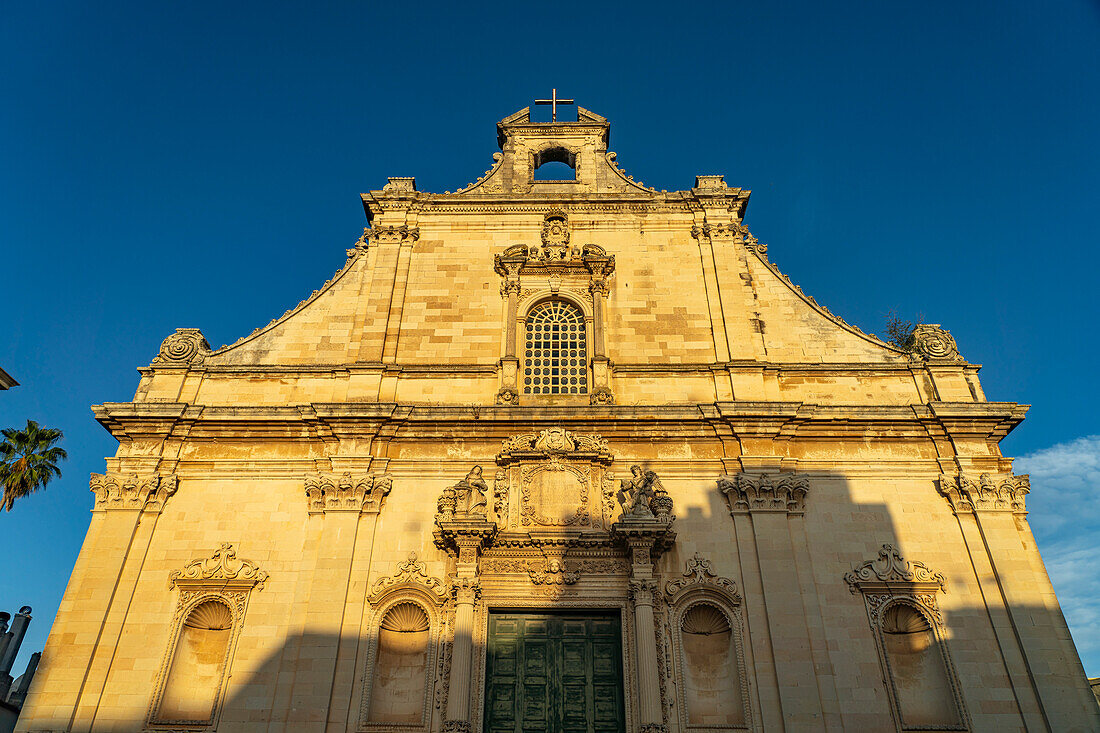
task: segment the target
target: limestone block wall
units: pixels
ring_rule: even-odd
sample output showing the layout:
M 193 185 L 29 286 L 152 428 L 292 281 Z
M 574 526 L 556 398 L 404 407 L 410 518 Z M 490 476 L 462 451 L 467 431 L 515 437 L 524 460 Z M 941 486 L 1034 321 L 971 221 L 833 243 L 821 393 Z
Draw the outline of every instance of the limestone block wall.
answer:
M 117 508 L 99 510 L 48 645 L 19 730 L 133 730 L 146 719 L 172 637 L 172 619 L 181 593 L 169 584 L 169 575 L 227 542 L 268 575 L 261 590 L 250 590 L 218 719 L 218 730 L 356 730 L 372 608 L 368 590 L 416 552 L 428 576 L 447 579 L 455 567 L 433 541 L 436 496 L 480 463 L 490 476 L 501 435 L 521 426 L 465 424 L 460 435 L 444 439 L 431 430 L 390 441 L 382 456 L 332 454 L 312 441 L 272 441 L 253 435 L 240 443 L 188 443 L 173 466 L 178 482 L 157 513 Z M 749 660 L 750 717 L 767 731 L 781 722 L 805 730 L 890 730 L 895 723 L 864 601 L 845 581 L 846 575 L 889 543 L 905 557 L 944 575 L 946 586 L 936 597 L 946 631 L 946 644 L 970 730 L 1030 728 L 1046 719 L 1058 730 L 1088 729 L 1090 719 L 1074 685 L 1076 659 L 1026 524 L 983 514 L 988 553 L 967 528 L 974 515 L 958 514 L 938 487 L 940 466 L 931 445 L 885 441 L 878 449 L 837 442 L 794 441 L 786 455 L 797 460 L 789 474 L 805 479 L 808 490 L 799 512 L 731 514 L 729 501 L 716 484 L 732 467 L 718 441 L 689 436 L 639 441 L 623 434 L 609 442 L 619 476 L 635 461 L 656 472 L 674 501 L 678 539 L 656 566 L 663 581 L 680 577 L 696 552 L 736 584 L 743 602 L 743 652 Z M 393 482 L 376 515 L 312 512 L 302 483 L 319 468 L 334 473 L 385 473 Z M 664 709 L 671 731 L 679 730 L 675 674 L 667 680 Z M 139 459 L 124 449 L 112 464 L 124 474 Z M 442 713 L 433 697 L 429 713 L 437 723 Z M 583 591 L 567 600 L 585 603 Z M 111 598 L 102 589 L 117 585 Z

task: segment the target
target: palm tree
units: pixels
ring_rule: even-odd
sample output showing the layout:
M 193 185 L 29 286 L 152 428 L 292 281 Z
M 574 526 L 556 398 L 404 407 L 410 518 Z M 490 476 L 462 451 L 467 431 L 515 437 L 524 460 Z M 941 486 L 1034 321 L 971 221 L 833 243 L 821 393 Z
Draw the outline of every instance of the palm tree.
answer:
M 2 509 L 10 512 L 16 499 L 26 496 L 45 487 L 49 481 L 62 475 L 56 463 L 67 458 L 66 450 L 54 445 L 64 437 L 61 430 L 40 427 L 35 421 L 28 420 L 25 430 L 10 428 L 2 430 L 3 439 L 0 443 L 0 486 L 3 490 Z

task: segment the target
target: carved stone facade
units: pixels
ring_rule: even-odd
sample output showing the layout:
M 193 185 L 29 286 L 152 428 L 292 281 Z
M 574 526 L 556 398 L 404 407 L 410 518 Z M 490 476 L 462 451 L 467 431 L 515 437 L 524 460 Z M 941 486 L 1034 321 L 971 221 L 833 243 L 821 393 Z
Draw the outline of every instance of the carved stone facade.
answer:
M 1025 417 L 1026 406 L 987 400 L 977 373 L 946 329 L 922 323 L 901 349 L 849 325 L 790 282 L 774 262 L 785 250 L 761 243 L 744 222 L 750 192 L 709 174 L 671 193 L 647 187 L 619 168 L 607 119 L 580 107 L 575 121 L 532 122 L 527 108 L 501 120 L 491 168 L 459 192 L 419 192 L 413 178 L 393 177 L 362 197 L 368 221 L 339 272 L 286 313 L 231 344 L 213 350 L 198 329 L 180 329 L 165 339 L 129 402 L 97 405 L 94 415 L 120 441 L 103 474 L 92 474 L 91 526 L 20 719 L 20 731 L 420 732 L 554 730 L 689 733 L 722 731 L 1097 730 L 1100 718 L 1027 523 L 1028 477 L 1016 475 L 998 443 Z M 538 180 L 534 168 L 551 160 L 574 167 L 572 180 Z

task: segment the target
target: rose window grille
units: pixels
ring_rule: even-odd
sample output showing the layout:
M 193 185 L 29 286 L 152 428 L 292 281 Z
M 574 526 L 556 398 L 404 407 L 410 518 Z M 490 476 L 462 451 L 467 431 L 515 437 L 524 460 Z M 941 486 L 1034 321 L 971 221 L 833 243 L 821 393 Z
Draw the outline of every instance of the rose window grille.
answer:
M 584 394 L 587 390 L 586 329 L 583 313 L 575 305 L 562 301 L 548 301 L 538 305 L 530 311 L 526 323 L 526 364 L 524 372 L 524 392 L 530 394 Z

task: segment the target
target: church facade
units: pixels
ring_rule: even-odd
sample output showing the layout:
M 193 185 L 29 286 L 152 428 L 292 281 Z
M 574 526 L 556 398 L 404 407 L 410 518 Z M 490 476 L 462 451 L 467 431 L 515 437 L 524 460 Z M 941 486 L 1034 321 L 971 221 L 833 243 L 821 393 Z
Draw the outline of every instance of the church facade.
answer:
M 103 474 L 92 474 L 93 518 L 20 720 L 20 731 L 121 731 L 699 733 L 721 731 L 1095 731 L 1100 716 L 1026 520 L 1027 476 L 1015 475 L 998 442 L 1024 418 L 1026 405 L 986 400 L 977 374 L 946 330 L 925 323 L 900 348 L 848 325 L 789 282 L 743 222 L 750 192 L 703 174 L 688 191 L 657 191 L 626 175 L 609 149 L 609 121 L 578 107 L 575 121 L 533 122 L 526 108 L 497 123 L 500 150 L 485 175 L 456 193 L 421 193 L 412 178 L 396 178 L 362 197 L 369 224 L 338 273 L 297 307 L 233 344 L 213 350 L 198 329 L 180 329 L 163 341 L 130 402 L 96 405 L 95 416 L 121 444 Z M 534 171 L 549 162 L 566 163 L 572 178 L 543 181 Z

